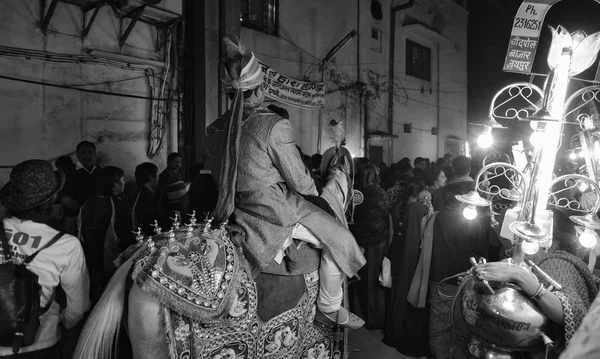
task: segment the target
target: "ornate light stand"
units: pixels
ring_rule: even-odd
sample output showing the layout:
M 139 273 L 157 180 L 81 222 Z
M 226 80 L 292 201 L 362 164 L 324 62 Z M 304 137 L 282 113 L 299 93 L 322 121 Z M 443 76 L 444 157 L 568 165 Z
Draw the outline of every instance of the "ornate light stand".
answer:
M 579 242 L 587 248 L 594 248 L 599 240 L 595 231 L 600 230 L 600 221 L 597 216 L 600 206 L 600 188 L 597 182 L 600 177 L 600 121 L 596 104 L 600 102 L 600 86 L 592 86 L 580 90 L 566 98 L 570 78 L 584 71 L 595 62 L 600 46 L 600 32 L 589 36 L 579 30 L 571 34 L 561 26 L 552 30 L 553 38 L 547 61 L 551 71 L 542 90 L 531 83 L 515 83 L 500 90 L 493 98 L 488 119 L 482 125 L 484 129 L 477 143 L 482 147 L 489 147 L 493 141 L 492 130 L 505 128 L 496 119 L 529 121 L 534 131 L 530 140 L 534 148 L 531 164 L 525 171 L 507 161 L 487 163 L 477 175 L 475 191 L 455 198 L 466 205 L 463 214 L 468 219 L 474 219 L 477 214 L 475 207 L 492 207 L 493 201 L 499 198 L 517 203 L 503 222 L 503 233 L 511 233 L 514 251 L 510 262 L 556 283 L 553 290 L 561 290 L 562 286 L 538 268 L 525 261 L 525 254 L 534 254 L 541 248 L 548 248 L 552 240 L 552 213 L 547 207 L 565 209 L 576 212 L 570 219 L 578 226 Z M 495 282 L 489 283 L 474 279 L 465 282 L 461 310 L 471 333 L 466 349 L 473 358 L 520 358 L 523 352 L 544 351 L 544 346 L 552 344 L 553 326 L 538 305 L 513 284 Z M 560 146 L 565 124 L 577 124 L 581 129 L 577 135 L 580 149 L 586 161 L 584 168 L 588 175 L 570 174 L 554 178 L 555 159 Z M 586 205 L 566 194 L 581 188 L 589 201 Z M 520 109 L 510 108 L 504 112 L 500 111 L 508 103 L 515 100 L 526 106 Z M 500 97 L 509 99 L 500 102 Z

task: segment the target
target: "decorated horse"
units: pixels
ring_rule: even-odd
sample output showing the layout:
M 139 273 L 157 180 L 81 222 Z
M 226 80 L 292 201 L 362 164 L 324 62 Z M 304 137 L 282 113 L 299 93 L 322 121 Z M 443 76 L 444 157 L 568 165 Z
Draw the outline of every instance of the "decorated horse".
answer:
M 301 242 L 296 242 L 296 262 L 302 264 L 289 275 L 279 275 L 262 273 L 254 279 L 245 265 L 241 249 L 233 244 L 243 236 L 239 227 L 225 223 L 213 225 L 210 218 L 198 223 L 193 214 L 190 223 L 180 226 L 176 219 L 170 231 L 162 233 L 160 228 L 155 229 L 156 235 L 146 238 L 138 234 L 138 244 L 130 248 L 118 259 L 119 267 L 85 324 L 74 357 L 84 359 L 116 357 L 118 340 L 121 328 L 125 329 L 135 358 L 195 358 L 226 359 L 281 358 L 331 359 L 347 357 L 347 330 L 333 323 L 316 320 L 316 301 L 319 289 L 319 263 L 321 251 Z M 351 185 L 346 194 L 350 199 Z

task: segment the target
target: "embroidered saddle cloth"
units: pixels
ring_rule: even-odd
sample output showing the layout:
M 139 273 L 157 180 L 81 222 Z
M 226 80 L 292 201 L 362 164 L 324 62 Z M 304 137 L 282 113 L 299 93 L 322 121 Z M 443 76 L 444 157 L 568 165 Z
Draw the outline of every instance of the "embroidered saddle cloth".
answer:
M 132 278 L 141 289 L 153 295 L 166 307 L 188 317 L 204 322 L 218 321 L 226 315 L 232 307 L 235 299 L 241 271 L 240 262 L 241 255 L 230 239 L 229 232 L 225 226 L 213 227 L 205 221 L 202 225 L 173 230 L 154 236 L 144 243 L 146 247 L 139 256 L 134 266 Z

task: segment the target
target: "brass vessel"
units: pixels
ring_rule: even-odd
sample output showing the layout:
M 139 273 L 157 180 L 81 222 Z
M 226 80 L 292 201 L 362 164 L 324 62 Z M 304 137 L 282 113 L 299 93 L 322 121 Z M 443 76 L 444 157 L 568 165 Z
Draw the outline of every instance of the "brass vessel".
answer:
M 529 298 L 518 286 L 509 283 L 489 282 L 495 293 L 491 295 L 481 281 L 470 278 L 465 284 L 462 305 L 462 315 L 468 325 L 470 332 L 477 336 L 468 343 L 469 352 L 478 343 L 482 341 L 492 345 L 480 345 L 479 352 L 488 352 L 495 348 L 498 353 L 505 353 L 499 356 L 483 356 L 493 358 L 502 358 L 504 354 L 512 352 L 536 352 L 545 350 L 542 334 L 553 337 L 554 326 L 534 301 Z

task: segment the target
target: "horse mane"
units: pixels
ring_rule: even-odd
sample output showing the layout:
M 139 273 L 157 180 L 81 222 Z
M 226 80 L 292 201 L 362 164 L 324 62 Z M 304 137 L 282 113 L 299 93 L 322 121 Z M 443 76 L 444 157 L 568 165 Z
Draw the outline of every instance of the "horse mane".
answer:
M 145 248 L 142 246 L 137 252 L 121 265 L 111 279 L 106 289 L 98 302 L 92 311 L 83 328 L 73 356 L 74 359 L 92 359 L 96 358 L 111 359 L 115 357 L 118 349 L 118 337 L 125 304 L 126 279 L 134 262 L 138 256 Z

